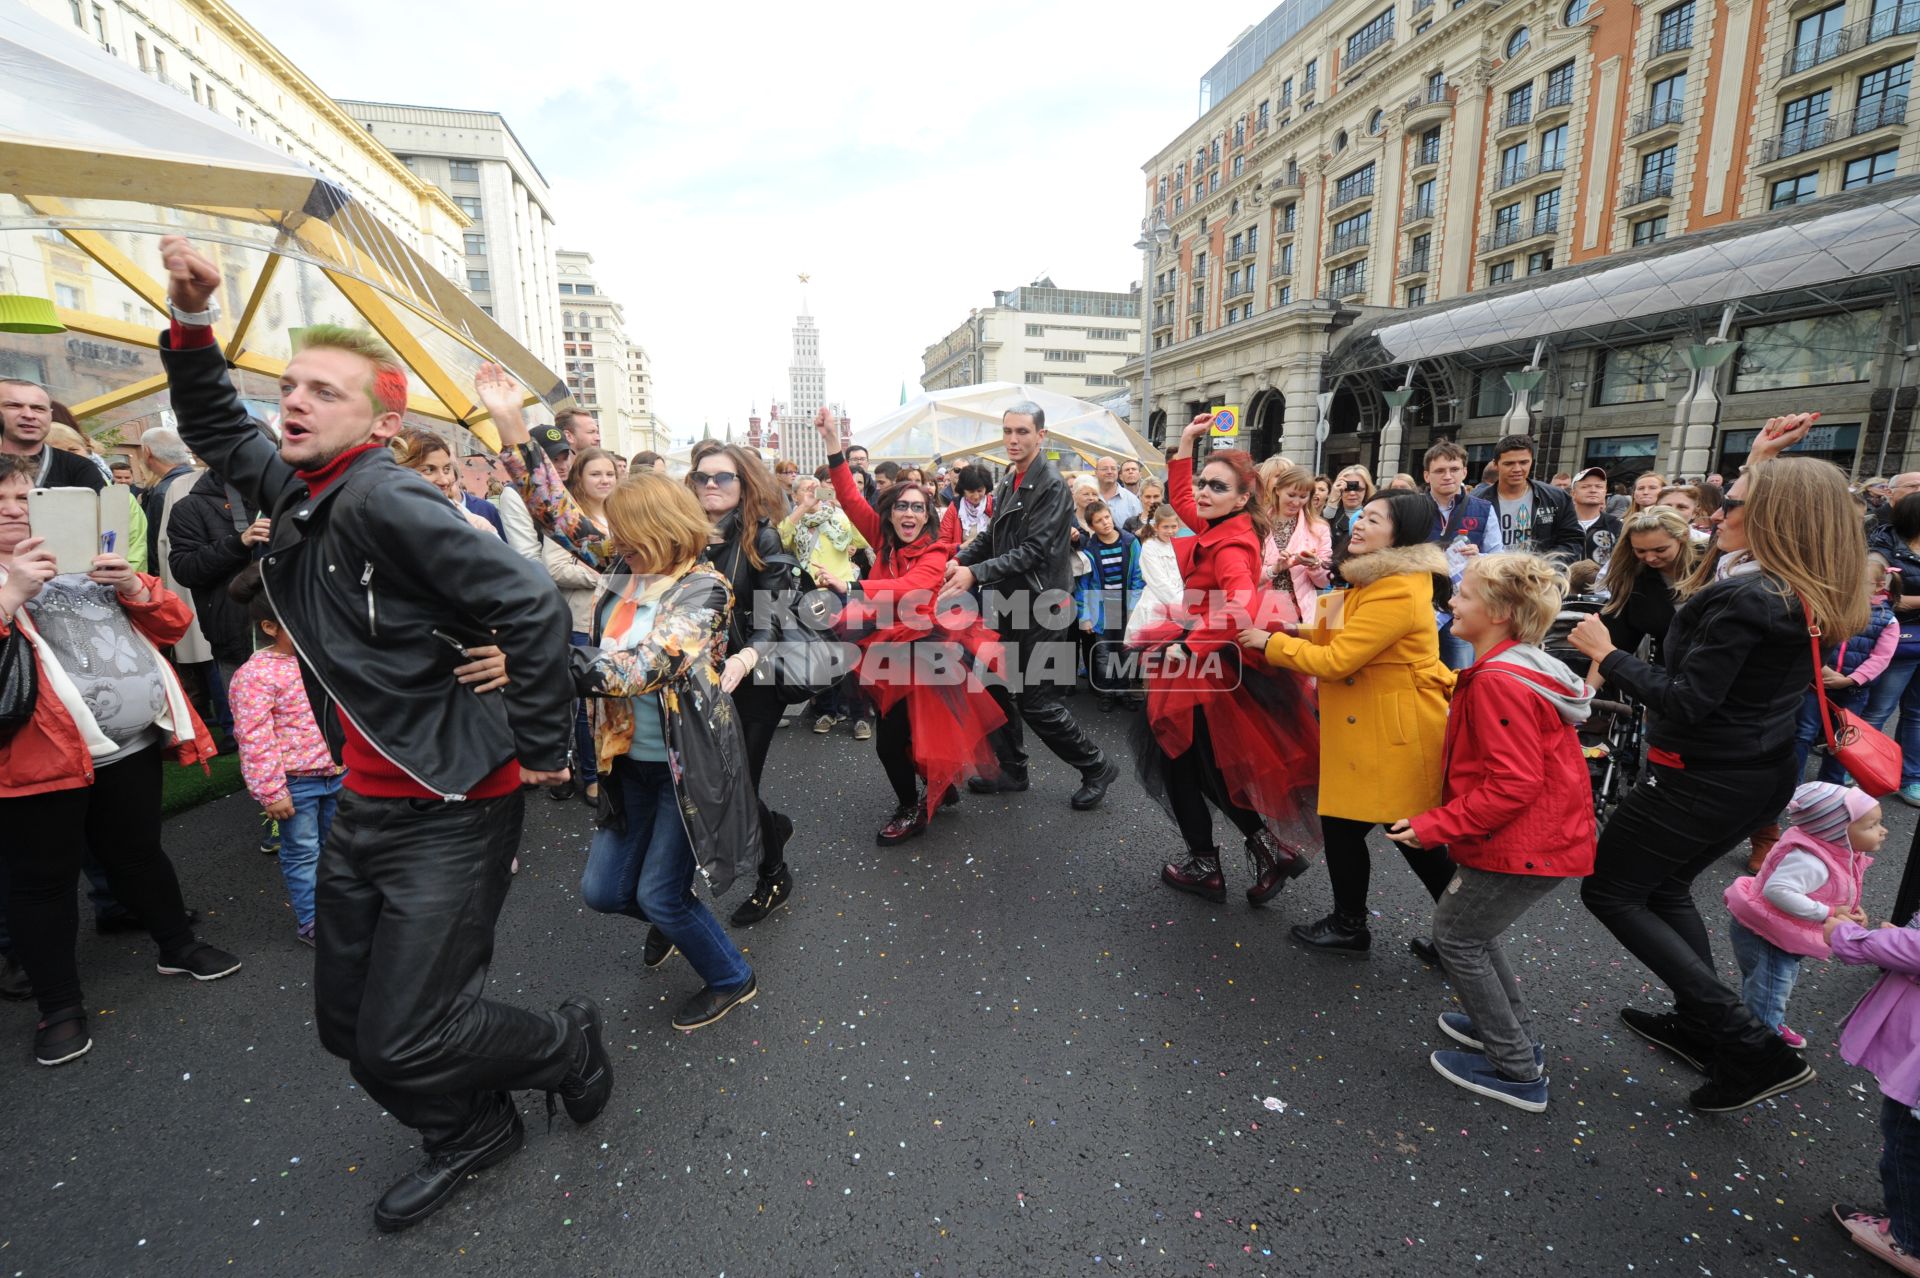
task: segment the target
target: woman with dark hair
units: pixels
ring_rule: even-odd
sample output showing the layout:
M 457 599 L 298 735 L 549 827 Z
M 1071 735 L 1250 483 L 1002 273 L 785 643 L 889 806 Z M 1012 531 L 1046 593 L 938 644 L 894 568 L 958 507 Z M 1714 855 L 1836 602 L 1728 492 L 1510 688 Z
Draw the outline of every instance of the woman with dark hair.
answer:
M 921 480 L 900 479 L 869 505 L 845 459 L 832 415 L 822 408 L 815 423 L 828 458 L 835 493 L 846 516 L 874 550 L 874 570 L 855 583 L 820 572 L 820 584 L 848 599 L 835 628 L 857 638 L 863 651 L 858 676 L 878 709 L 875 749 L 897 799 L 895 811 L 875 837 L 879 846 L 890 846 L 924 834 L 937 808 L 958 804 L 960 782 L 971 775 L 996 776 L 999 764 L 987 736 L 1006 720 L 974 668 L 997 660 L 998 638 L 971 611 L 936 613 L 932 605 L 955 547 L 937 532 L 932 487 Z
M 1690 1102 L 1705 1112 L 1730 1112 L 1810 1082 L 1814 1071 L 1720 979 L 1690 886 L 1704 869 L 1748 834 L 1756 816 L 1781 812 L 1796 787 L 1794 744 L 1802 700 L 1817 674 L 1810 634 L 1851 636 L 1869 620 L 1863 531 L 1841 472 L 1828 462 L 1776 455 L 1805 436 L 1814 414 L 1773 418 L 1755 441 L 1747 466 L 1716 513 L 1715 554 L 1679 586 L 1683 601 L 1666 638 L 1663 670 L 1616 648 L 1603 619 L 1589 616 L 1571 632 L 1570 641 L 1597 664 L 1609 683 L 1631 691 L 1649 710 L 1647 775 L 1622 801 L 1600 835 L 1594 873 L 1583 883 L 1582 900 L 1598 920 L 1674 994 L 1674 1009 L 1666 1014 L 1622 1008 L 1627 1028 L 1709 1075 Z
M 940 520 L 940 536 L 956 550 L 986 529 L 992 513 L 992 479 L 984 467 L 972 463 L 960 468 L 954 481 L 955 499 Z
M 498 535 L 498 528 L 481 515 L 467 508 L 458 487 L 458 475 L 449 444 L 434 432 L 419 428 L 408 428 L 394 438 L 389 447 L 397 463 L 421 475 L 459 510 L 466 522 L 477 530 Z
M 1321 921 L 1292 929 L 1297 940 L 1320 952 L 1365 954 L 1371 947 L 1367 902 L 1371 860 L 1366 841 L 1371 829 L 1435 807 L 1441 802 L 1447 698 L 1455 677 L 1440 659 L 1435 609 L 1451 597 L 1447 556 L 1429 540 L 1438 511 L 1423 494 L 1391 492 L 1369 501 L 1354 522 L 1342 575 L 1352 588 L 1326 596 L 1312 629 L 1299 635 L 1250 628 L 1239 639 L 1271 665 L 1319 679 L 1320 721 L 1319 811 L 1335 908 Z M 1453 866 L 1443 849 L 1402 847 L 1400 852 L 1436 901 L 1452 877 Z
M 1305 683 L 1292 675 L 1242 668 L 1234 636 L 1246 618 L 1272 609 L 1261 586 L 1263 544 L 1271 531 L 1255 467 L 1245 450 L 1211 452 L 1195 477 L 1193 451 L 1212 424 L 1211 414 L 1201 414 L 1186 427 L 1167 471 L 1171 505 L 1195 535 L 1175 540 L 1172 547 L 1185 590 L 1169 621 L 1144 625 L 1130 642 L 1146 650 L 1147 712 L 1132 731 L 1137 773 L 1145 790 L 1177 824 L 1185 846 L 1185 860 L 1163 864 L 1160 877 L 1167 886 L 1217 902 L 1225 900 L 1225 878 L 1208 803 L 1219 809 L 1243 836 L 1251 880 L 1246 893 L 1251 904 L 1263 904 L 1308 866 L 1304 850 L 1317 842 L 1311 803 L 1318 770 L 1316 725 Z

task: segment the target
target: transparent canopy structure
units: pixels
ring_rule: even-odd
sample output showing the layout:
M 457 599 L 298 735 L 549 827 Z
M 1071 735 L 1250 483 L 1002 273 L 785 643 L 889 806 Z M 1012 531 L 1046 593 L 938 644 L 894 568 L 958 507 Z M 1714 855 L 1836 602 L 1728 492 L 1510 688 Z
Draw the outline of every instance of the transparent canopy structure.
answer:
M 50 299 L 67 332 L 41 335 L 0 332 L 0 377 L 23 377 L 46 385 L 97 438 L 132 442 L 145 427 L 166 420 L 166 389 L 155 348 L 168 311 L 158 243 L 162 235 L 185 234 L 216 262 L 224 277 L 217 331 L 243 393 L 270 417 L 297 331 L 315 323 L 371 327 L 383 336 L 409 368 L 409 418 L 422 425 L 466 427 L 492 448 L 498 441 L 472 393 L 473 374 L 488 359 L 504 364 L 549 410 L 572 406 L 568 387 L 351 192 L 89 43 L 71 38 L 22 6 L 0 6 L 0 232 L 0 292 Z
M 1105 455 L 1160 466 L 1162 453 L 1109 410 L 1097 404 L 1031 386 L 994 382 L 924 393 L 856 432 L 856 441 L 868 447 L 871 460 L 925 463 L 937 457 L 946 464 L 982 459 L 1006 463 L 1001 447 L 1002 415 L 1024 400 L 1037 404 L 1045 413 L 1049 451 L 1065 461 L 1071 453 L 1083 465 Z

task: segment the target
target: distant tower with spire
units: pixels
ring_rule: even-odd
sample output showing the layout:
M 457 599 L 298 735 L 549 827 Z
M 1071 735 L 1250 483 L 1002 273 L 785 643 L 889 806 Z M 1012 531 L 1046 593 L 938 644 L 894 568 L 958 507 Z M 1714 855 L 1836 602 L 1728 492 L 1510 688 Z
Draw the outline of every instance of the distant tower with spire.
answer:
M 801 306 L 792 331 L 793 348 L 789 369 L 789 394 L 785 409 L 787 426 L 779 453 L 797 462 L 803 473 L 810 473 L 825 461 L 825 453 L 812 426 L 816 411 L 826 404 L 824 388 L 824 366 L 821 361 L 818 328 L 809 312 L 806 289 L 811 276 L 803 272 L 798 276 Z M 769 449 L 779 448 L 775 443 L 769 442 Z M 777 430 L 777 420 L 769 429 Z

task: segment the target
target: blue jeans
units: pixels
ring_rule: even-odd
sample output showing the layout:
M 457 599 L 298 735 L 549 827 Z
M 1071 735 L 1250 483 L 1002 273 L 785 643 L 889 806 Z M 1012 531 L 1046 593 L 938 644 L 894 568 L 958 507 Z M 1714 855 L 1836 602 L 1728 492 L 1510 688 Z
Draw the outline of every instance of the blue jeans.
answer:
M 1742 996 L 1749 1011 L 1766 1026 L 1777 1029 L 1785 1020 L 1785 1011 L 1801 967 L 1802 956 L 1784 951 L 1753 932 L 1736 919 L 1729 919 L 1729 932 L 1736 961 L 1743 975 Z
M 582 790 L 598 782 L 597 759 L 586 698 L 576 699 L 574 779 Z M 572 631 L 570 637 L 571 646 L 584 648 L 590 645 L 590 636 L 584 632 Z
M 1881 1114 L 1883 1145 L 1880 1167 L 1885 1203 L 1890 1219 L 1893 1239 L 1904 1251 L 1920 1251 L 1920 1122 L 1907 1105 L 1883 1095 Z
M 1896 655 L 1885 670 L 1868 685 L 1867 709 L 1862 714 L 1870 726 L 1882 730 L 1897 706 L 1901 717 L 1894 736 L 1903 756 L 1902 784 L 1920 783 L 1920 678 L 1914 678 L 1920 670 L 1920 655 Z
M 289 899 L 299 925 L 304 928 L 315 919 L 315 881 L 317 861 L 331 829 L 343 781 L 341 776 L 288 776 L 287 785 L 294 807 L 294 816 L 280 823 L 280 845 L 278 856 Z
M 719 990 L 738 989 L 753 976 L 744 956 L 692 888 L 696 865 L 667 764 L 616 758 L 608 784 L 618 787 L 625 829 L 601 828 L 595 832 L 581 884 L 582 898 L 596 912 L 622 914 L 654 924 L 674 943 L 706 983 Z
M 1804 776 L 1805 766 L 1813 745 L 1826 740 L 1818 695 L 1810 688 L 1804 697 L 1796 732 L 1795 747 L 1796 777 Z M 1841 709 L 1854 710 L 1857 714 L 1867 697 L 1868 688 L 1856 686 L 1852 689 L 1828 693 L 1827 700 L 1835 715 Z M 1824 757 L 1817 777 L 1819 781 L 1840 784 L 1847 783 L 1847 773 L 1834 756 L 1829 754 Z

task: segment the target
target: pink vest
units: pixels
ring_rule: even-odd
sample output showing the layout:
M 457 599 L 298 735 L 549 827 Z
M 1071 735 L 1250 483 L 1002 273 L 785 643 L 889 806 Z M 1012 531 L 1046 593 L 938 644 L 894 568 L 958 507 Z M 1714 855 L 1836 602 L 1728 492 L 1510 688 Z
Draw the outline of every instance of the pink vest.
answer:
M 1796 827 L 1788 828 L 1763 862 L 1757 874 L 1739 877 L 1726 889 L 1724 899 L 1734 918 L 1757 935 L 1784 952 L 1823 959 L 1831 957 L 1821 922 L 1794 917 L 1765 900 L 1763 887 L 1787 854 L 1798 851 L 1817 856 L 1828 869 L 1829 879 L 1809 898 L 1832 909 L 1858 906 L 1861 895 L 1861 879 L 1874 858 L 1847 848 L 1815 839 Z

